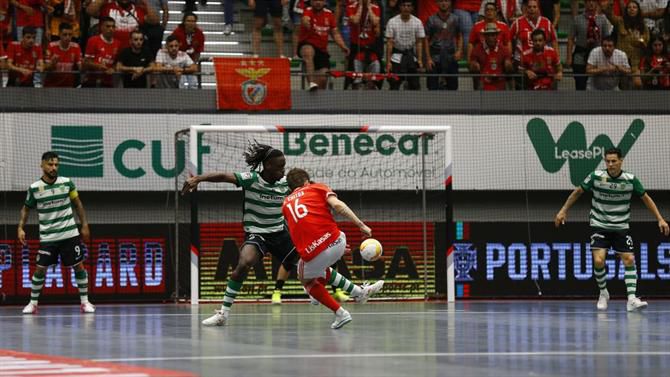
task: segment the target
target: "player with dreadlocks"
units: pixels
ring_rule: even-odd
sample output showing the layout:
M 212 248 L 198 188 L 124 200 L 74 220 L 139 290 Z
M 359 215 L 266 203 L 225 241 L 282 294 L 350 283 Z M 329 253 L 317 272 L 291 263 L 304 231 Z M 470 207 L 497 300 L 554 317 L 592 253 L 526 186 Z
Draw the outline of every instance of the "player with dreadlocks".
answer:
M 250 268 L 269 252 L 281 262 L 276 289 L 281 289 L 284 281 L 288 278 L 288 273 L 297 263 L 299 257 L 287 231 L 282 213 L 282 204 L 289 191 L 284 175 L 286 160 L 282 151 L 254 141 L 244 154 L 245 161 L 251 169 L 247 172 L 232 173 L 222 172 L 209 173 L 189 178 L 183 185 L 182 194 L 193 191 L 200 182 L 228 182 L 244 189 L 243 224 L 245 234 L 245 240 L 240 250 L 238 263 L 228 280 L 222 306 L 213 316 L 202 321 L 204 326 L 220 326 L 225 325 L 234 301 L 241 288 Z

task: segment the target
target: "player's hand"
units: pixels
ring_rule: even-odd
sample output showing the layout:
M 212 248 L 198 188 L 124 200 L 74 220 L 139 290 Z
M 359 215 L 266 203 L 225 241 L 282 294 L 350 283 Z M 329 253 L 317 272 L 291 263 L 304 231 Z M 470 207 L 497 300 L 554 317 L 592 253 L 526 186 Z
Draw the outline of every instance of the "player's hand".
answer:
M 367 225 L 363 224 L 360 228 L 361 232 L 367 237 L 372 237 L 372 233 L 371 228 L 370 229 Z
M 180 194 L 184 195 L 191 192 L 196 189 L 199 183 L 200 182 L 198 177 L 194 176 L 189 178 L 185 181 Z
M 21 243 L 21 244 L 25 246 L 27 243 L 25 238 L 26 236 L 25 232 L 23 229 L 19 228 L 17 232 L 18 239 Z
M 81 230 L 80 232 L 82 241 L 86 244 L 89 244 L 91 239 L 90 238 L 90 230 L 88 224 L 84 224 L 83 226 L 82 224 Z
M 555 227 L 557 228 L 564 224 L 567 217 L 567 214 L 563 211 L 559 211 L 555 217 L 554 224 L 555 222 Z
M 663 235 L 668 236 L 670 233 L 670 228 L 665 220 L 661 219 L 658 223 L 660 231 Z

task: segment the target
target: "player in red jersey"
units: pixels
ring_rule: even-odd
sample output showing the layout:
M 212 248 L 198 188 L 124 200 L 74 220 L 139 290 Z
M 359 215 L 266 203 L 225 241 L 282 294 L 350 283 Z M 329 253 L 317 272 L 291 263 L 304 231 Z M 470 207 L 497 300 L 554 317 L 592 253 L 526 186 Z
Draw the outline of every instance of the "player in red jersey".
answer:
M 49 43 L 46 53 L 45 71 L 49 72 L 46 77 L 44 83 L 44 87 L 74 87 L 76 80 L 75 74 L 71 71 L 79 70 L 81 66 L 81 50 L 78 44 L 72 41 L 73 35 L 73 27 L 68 23 L 61 23 L 59 26 L 59 40 Z
M 294 168 L 287 175 L 287 184 L 292 192 L 283 202 L 282 211 L 286 220 L 291 238 L 301 258 L 298 264 L 298 276 L 307 291 L 310 295 L 335 313 L 335 320 L 330 327 L 337 330 L 352 320 L 350 313 L 339 305 L 339 303 L 328 294 L 324 284 L 332 284 L 334 279 L 338 277 L 343 280 L 342 284 L 351 296 L 359 303 L 364 303 L 374 294 L 382 289 L 384 281 L 380 280 L 371 285 L 356 286 L 329 268 L 344 255 L 346 248 L 346 235 L 339 230 L 331 212 L 331 208 L 357 225 L 365 236 L 371 237 L 371 229 L 357 217 L 353 211 L 325 184 L 311 182 L 308 174 L 304 169 Z
M 546 46 L 546 38 L 543 30 L 538 29 L 533 31 L 531 36 L 533 43 L 532 48 L 523 52 L 520 69 L 521 73 L 525 75 L 527 89 L 532 90 L 550 90 L 555 89 L 555 81 L 560 81 L 562 78 L 562 67 L 557 54 L 553 48 Z

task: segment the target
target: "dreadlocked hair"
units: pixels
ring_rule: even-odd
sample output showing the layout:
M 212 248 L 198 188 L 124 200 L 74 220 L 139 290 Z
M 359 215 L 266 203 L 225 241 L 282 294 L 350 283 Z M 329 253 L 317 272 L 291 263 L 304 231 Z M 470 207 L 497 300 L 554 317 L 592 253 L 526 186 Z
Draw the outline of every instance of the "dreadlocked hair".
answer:
M 255 140 L 250 143 L 243 155 L 248 166 L 250 166 L 252 171 L 257 169 L 261 166 L 263 162 L 270 158 L 281 156 L 283 156 L 283 152 L 268 145 L 262 144 Z

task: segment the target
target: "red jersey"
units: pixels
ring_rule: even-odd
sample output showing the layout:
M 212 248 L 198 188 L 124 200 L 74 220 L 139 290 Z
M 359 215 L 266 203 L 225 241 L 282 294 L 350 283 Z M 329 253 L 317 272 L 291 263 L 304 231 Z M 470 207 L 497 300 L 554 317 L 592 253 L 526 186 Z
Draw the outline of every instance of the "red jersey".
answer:
M 543 16 L 539 16 L 538 21 L 534 23 L 524 16 L 515 20 L 510 29 L 510 37 L 517 40 L 515 55 L 515 59 L 520 59 L 521 54 L 525 51 L 532 48 L 532 44 L 531 33 L 538 28 L 544 31 L 546 38 L 546 44 L 550 45 L 557 39 L 555 31 L 550 20 Z
M 362 46 L 369 46 L 375 43 L 377 36 L 370 20 L 369 21 L 368 9 L 366 8 L 361 11 L 360 23 L 354 24 L 349 21 L 350 29 L 350 38 L 352 44 Z M 359 3 L 353 3 L 347 7 L 346 14 L 350 21 L 357 12 Z M 381 11 L 380 7 L 374 4 L 371 4 L 372 13 L 379 19 L 381 15 Z M 365 38 L 361 38 L 362 31 L 367 37 Z
M 302 260 L 310 261 L 338 239 L 341 233 L 331 213 L 327 198 L 332 195 L 337 195 L 327 186 L 316 182 L 299 188 L 284 199 L 282 211 L 287 223 L 291 238 Z
M 552 48 L 548 46 L 545 46 L 544 50 L 538 53 L 534 52 L 532 49 L 524 51 L 521 61 L 521 65 L 524 69 L 533 71 L 538 77 L 534 80 L 529 80 L 527 88 L 533 90 L 551 90 L 553 89 L 552 85 L 554 81 L 554 76 L 557 72 L 556 66 L 560 63 L 556 51 Z
M 653 55 L 651 56 L 646 56 L 641 59 L 639 66 L 641 73 L 646 73 L 653 69 L 652 76 L 643 76 L 642 78 L 647 87 L 667 89 L 670 88 L 670 57 L 665 55 Z
M 16 23 L 17 27 L 32 26 L 38 28 L 44 28 L 44 19 L 45 15 L 42 11 L 42 6 L 46 5 L 44 0 L 18 0 L 18 3 L 30 7 L 33 11 L 32 15 L 30 15 L 21 8 L 17 7 L 16 10 Z
M 466 11 L 472 13 L 478 13 L 481 5 L 481 0 L 457 0 L 454 5 L 454 9 L 457 9 Z
M 205 41 L 205 37 L 203 31 L 197 27 L 194 33 L 187 35 L 183 26 L 184 25 L 180 25 L 173 31 L 172 35 L 176 35 L 175 36 L 180 43 L 180 50 L 185 52 L 195 61 L 194 56 L 199 56 L 204 50 Z
M 80 47 L 77 43 L 71 42 L 66 50 L 62 48 L 59 41 L 55 41 L 48 44 L 46 55 L 45 64 L 51 64 L 52 60 L 56 59 L 56 66 L 54 70 L 47 73 L 44 83 L 44 87 L 74 87 L 76 77 L 74 73 L 58 73 L 61 72 L 70 72 L 78 69 L 81 65 L 81 51 Z
M 488 22 L 484 20 L 475 23 L 469 35 L 469 39 L 468 43 L 473 44 L 474 47 L 478 44 L 485 44 L 485 35 L 480 33 L 485 29 Z M 497 39 L 503 46 L 507 46 L 510 41 L 510 33 L 509 28 L 506 23 L 500 21 L 496 21 L 497 28 L 501 31 L 500 32 Z
M 37 45 L 27 49 L 22 46 L 21 42 L 15 41 L 9 44 L 7 52 L 7 59 L 12 61 L 13 66 L 29 69 L 35 71 L 38 61 L 43 59 L 41 48 Z M 31 84 L 33 80 L 33 75 L 22 75 L 16 72 L 10 72 L 9 77 L 10 81 L 16 80 L 17 83 L 21 85 Z
M 304 12 L 303 17 L 309 17 L 311 28 L 307 28 L 301 24 L 299 35 L 299 39 L 300 43 L 307 43 L 324 52 L 327 52 L 327 50 L 329 35 L 332 30 L 337 28 L 337 24 L 333 13 L 329 9 L 325 8 L 318 12 L 314 12 L 312 8 L 308 7 Z
M 101 64 L 108 68 L 113 68 L 116 64 L 118 53 L 120 50 L 120 43 L 117 39 L 113 38 L 111 42 L 106 42 L 102 37 L 102 35 L 97 35 L 90 38 L 87 43 L 85 57 L 88 59 L 92 59 L 94 63 Z M 109 75 L 104 75 L 92 73 L 88 73 L 86 80 L 87 82 L 92 83 L 98 80 L 101 80 L 104 86 L 112 87 L 112 77 Z
M 121 48 L 130 47 L 130 33 L 135 30 L 138 30 L 140 26 L 144 24 L 145 20 L 145 10 L 137 7 L 131 3 L 128 9 L 122 8 L 117 1 L 112 1 L 103 6 L 102 10 L 100 12 L 100 17 L 104 16 L 108 16 L 114 19 L 116 27 L 114 34 L 114 38 L 120 42 Z
M 471 61 L 479 63 L 480 69 L 480 73 L 484 75 L 500 75 L 500 77 L 482 77 L 481 79 L 483 90 L 505 90 L 505 79 L 504 75 L 505 63 L 506 60 L 511 60 L 511 53 L 508 48 L 502 45 L 499 41 L 495 48 L 490 49 L 486 44 L 480 44 L 476 45 L 470 57 Z

